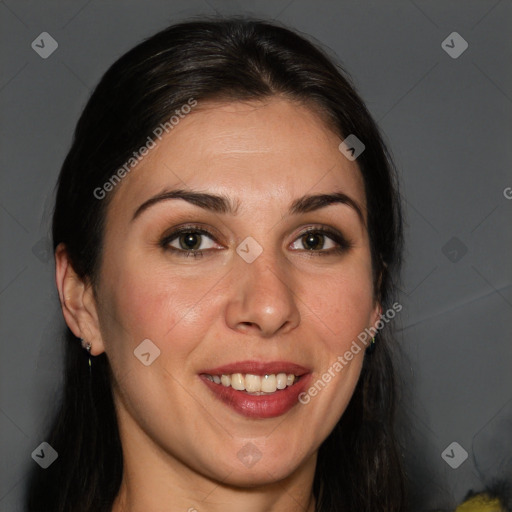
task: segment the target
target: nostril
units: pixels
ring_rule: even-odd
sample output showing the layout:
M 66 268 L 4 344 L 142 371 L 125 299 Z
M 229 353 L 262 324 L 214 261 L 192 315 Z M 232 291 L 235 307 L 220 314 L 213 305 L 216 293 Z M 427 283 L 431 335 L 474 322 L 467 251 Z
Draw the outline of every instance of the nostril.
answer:
M 254 322 L 246 321 L 239 323 L 239 327 L 241 331 L 247 333 L 253 331 L 255 328 L 258 329 L 258 324 Z

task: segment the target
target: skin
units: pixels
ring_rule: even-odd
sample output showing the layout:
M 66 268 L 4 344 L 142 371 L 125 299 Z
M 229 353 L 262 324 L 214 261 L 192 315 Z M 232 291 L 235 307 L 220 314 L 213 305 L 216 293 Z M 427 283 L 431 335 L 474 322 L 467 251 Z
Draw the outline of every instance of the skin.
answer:
M 74 334 L 92 343 L 92 356 L 106 351 L 114 373 L 113 389 L 124 455 L 124 477 L 113 511 L 208 512 L 314 511 L 312 487 L 318 449 L 343 414 L 357 384 L 365 351 L 361 350 L 307 405 L 297 404 L 281 417 L 251 420 L 218 401 L 197 375 L 200 370 L 242 360 L 288 360 L 311 368 L 314 383 L 350 346 L 360 332 L 377 323 L 382 308 L 374 301 L 364 186 L 357 162 L 348 161 L 337 148 L 341 141 L 313 110 L 278 97 L 261 102 L 199 104 L 117 186 L 108 211 L 99 283 L 96 293 L 75 275 L 63 245 L 56 250 L 56 279 L 64 316 Z M 210 212 L 180 199 L 159 202 L 131 220 L 137 207 L 166 188 L 183 188 L 224 195 L 240 203 L 236 215 Z M 176 225 L 193 222 L 213 233 L 215 240 L 202 237 L 203 258 L 184 257 L 163 248 L 158 243 Z M 289 203 L 302 195 L 340 191 L 351 197 L 363 210 L 364 223 L 348 205 L 334 204 L 312 212 L 288 216 Z M 338 245 L 327 237 L 310 251 L 301 241 L 304 228 L 326 226 L 341 232 L 352 246 L 340 254 L 318 254 Z M 149 339 L 162 351 L 150 366 L 144 366 L 132 353 L 144 339 Z M 238 255 L 235 248 L 250 235 L 264 250 L 250 265 Z M 261 453 L 261 459 L 249 468 L 236 455 L 250 441 Z M 179 248 L 179 238 L 170 243 Z

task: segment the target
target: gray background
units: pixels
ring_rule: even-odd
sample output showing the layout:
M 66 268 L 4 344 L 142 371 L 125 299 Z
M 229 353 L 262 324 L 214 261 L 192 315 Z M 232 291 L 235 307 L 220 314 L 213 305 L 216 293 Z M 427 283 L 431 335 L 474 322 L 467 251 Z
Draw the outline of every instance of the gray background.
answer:
M 452 510 L 470 489 L 478 490 L 496 476 L 512 480 L 512 259 L 511 200 L 505 197 L 507 187 L 512 187 L 512 88 L 511 1 L 272 1 L 49 1 L 43 2 L 0 0 L 1 46 L 0 109 L 1 113 L 0 192 L 1 257 L 0 264 L 0 435 L 0 511 L 18 511 L 33 450 L 41 443 L 60 383 L 62 320 L 53 278 L 53 259 L 49 251 L 49 223 L 55 180 L 70 143 L 75 123 L 91 91 L 107 67 L 132 46 L 168 24 L 197 14 L 242 13 L 276 19 L 313 37 L 343 62 L 386 136 L 400 171 L 406 218 L 407 249 L 401 299 L 404 308 L 396 320 L 404 353 L 401 362 L 403 385 L 402 412 L 410 422 L 404 442 L 418 510 Z M 48 59 L 42 59 L 30 46 L 40 33 L 47 31 L 60 45 Z M 470 458 L 453 470 L 440 455 L 454 440 L 468 452 Z M 449 57 L 440 44 L 455 30 L 470 44 L 459 58 Z

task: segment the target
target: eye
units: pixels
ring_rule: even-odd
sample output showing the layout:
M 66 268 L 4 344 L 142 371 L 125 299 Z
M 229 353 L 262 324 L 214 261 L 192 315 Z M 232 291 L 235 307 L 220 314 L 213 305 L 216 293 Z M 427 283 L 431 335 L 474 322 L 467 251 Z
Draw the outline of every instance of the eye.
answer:
M 290 248 L 297 250 L 302 250 L 314 253 L 318 253 L 318 255 L 325 255 L 344 252 L 352 246 L 339 232 L 325 228 L 310 228 L 304 232 L 291 244 Z
M 193 226 L 185 226 L 175 230 L 161 240 L 160 245 L 163 249 L 179 256 L 190 257 L 201 257 L 206 254 L 212 249 L 224 248 L 215 241 L 214 235 L 202 228 Z M 344 238 L 342 234 L 336 231 L 324 227 L 322 228 L 310 228 L 302 233 L 290 246 L 291 249 L 302 251 L 315 255 L 320 255 L 324 256 L 342 253 L 349 249 L 353 245 Z
M 203 256 L 203 251 L 210 249 L 218 248 L 218 244 L 215 243 L 213 235 L 204 229 L 187 226 L 176 230 L 165 237 L 159 244 L 166 250 L 169 250 L 181 256 L 189 256 L 198 257 Z

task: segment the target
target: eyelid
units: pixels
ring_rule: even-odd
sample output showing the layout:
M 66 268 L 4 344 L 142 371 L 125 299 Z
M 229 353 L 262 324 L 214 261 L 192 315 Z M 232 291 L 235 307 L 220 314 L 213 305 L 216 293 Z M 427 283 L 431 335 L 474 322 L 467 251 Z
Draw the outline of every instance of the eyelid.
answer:
M 182 233 L 193 232 L 197 232 L 206 236 L 214 240 L 218 243 L 216 239 L 224 237 L 221 232 L 212 227 L 204 227 L 203 225 L 194 223 L 182 223 L 184 224 L 177 225 L 167 230 L 161 238 L 169 240 L 177 236 Z

